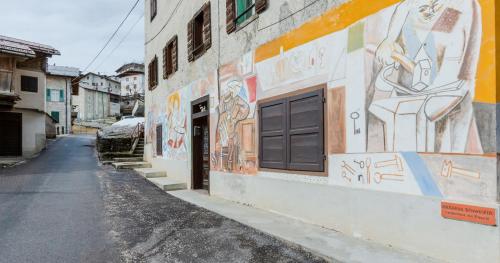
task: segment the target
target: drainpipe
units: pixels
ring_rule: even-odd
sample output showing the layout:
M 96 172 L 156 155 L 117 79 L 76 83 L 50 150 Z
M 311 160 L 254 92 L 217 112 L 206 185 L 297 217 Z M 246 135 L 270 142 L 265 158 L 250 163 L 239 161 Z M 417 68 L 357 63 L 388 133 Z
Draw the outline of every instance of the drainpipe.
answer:
M 68 80 L 69 79 L 65 78 L 65 82 L 66 86 L 65 91 L 65 130 L 66 134 L 69 134 L 68 117 Z

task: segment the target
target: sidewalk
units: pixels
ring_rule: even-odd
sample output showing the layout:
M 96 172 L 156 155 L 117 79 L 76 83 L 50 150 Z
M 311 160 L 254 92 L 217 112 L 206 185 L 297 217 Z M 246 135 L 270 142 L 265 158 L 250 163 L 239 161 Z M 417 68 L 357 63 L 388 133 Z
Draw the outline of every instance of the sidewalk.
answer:
M 300 245 L 303 248 L 333 261 L 348 262 L 393 263 L 412 262 L 442 262 L 425 256 L 384 246 L 371 242 L 347 236 L 341 233 L 306 223 L 270 212 L 252 207 L 242 205 L 215 197 L 209 196 L 206 192 L 187 190 L 171 191 L 168 193 L 178 198 L 219 214 L 288 242 Z

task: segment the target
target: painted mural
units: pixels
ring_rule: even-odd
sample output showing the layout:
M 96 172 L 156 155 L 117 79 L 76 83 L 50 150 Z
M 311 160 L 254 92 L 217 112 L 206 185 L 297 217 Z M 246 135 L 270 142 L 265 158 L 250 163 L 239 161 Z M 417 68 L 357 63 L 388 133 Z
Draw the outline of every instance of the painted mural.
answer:
M 162 136 L 163 140 L 163 158 L 169 160 L 188 161 L 190 148 L 190 133 L 189 128 L 191 124 L 190 117 L 191 112 L 190 109 L 191 101 L 210 94 L 210 102 L 211 112 L 213 112 L 214 105 L 218 101 L 216 89 L 216 72 L 202 79 L 195 81 L 184 87 L 174 91 L 169 94 L 166 100 L 165 117 L 164 127 Z
M 186 95 L 185 88 L 180 91 L 176 91 L 168 96 L 166 106 L 166 114 L 165 129 L 163 129 L 163 157 L 170 160 L 187 160 L 188 146 L 187 147 L 188 140 L 187 136 L 188 126 L 188 108 L 185 101 L 189 101 L 189 96 Z
M 347 16 L 363 1 L 356 1 L 336 7 L 301 27 L 259 47 L 256 51 L 255 67 L 258 78 L 257 97 L 261 99 L 325 83 L 328 87 L 327 99 L 329 178 L 331 184 L 377 190 L 483 202 L 495 202 L 497 197 L 495 145 L 491 136 L 495 132 L 488 123 L 493 121 L 494 104 L 483 104 L 495 99 L 495 95 L 486 84 L 491 77 L 487 70 L 489 41 L 483 37 L 483 21 L 494 22 L 492 13 L 488 10 L 485 18 L 483 3 L 492 9 L 491 2 L 474 0 L 405 0 L 401 1 L 384 1 L 362 9 L 370 14 L 357 20 Z
M 257 159 L 256 148 L 255 113 L 257 80 L 253 68 L 253 53 L 249 53 L 237 62 L 226 65 L 220 68 L 220 100 L 216 111 L 215 144 L 212 148 L 211 157 L 211 165 L 213 170 L 238 173 L 253 174 L 256 172 Z

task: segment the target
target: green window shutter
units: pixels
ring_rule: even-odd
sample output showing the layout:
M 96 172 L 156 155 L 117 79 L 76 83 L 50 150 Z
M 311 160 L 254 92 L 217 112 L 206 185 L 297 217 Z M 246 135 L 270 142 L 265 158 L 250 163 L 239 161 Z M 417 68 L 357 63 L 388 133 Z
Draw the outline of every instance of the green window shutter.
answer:
M 56 120 L 56 123 L 59 123 L 59 112 L 53 111 L 51 113 L 51 117 Z
M 50 89 L 46 89 L 46 99 L 47 101 L 51 101 L 51 93 L 50 95 L 51 91 Z
M 59 96 L 60 94 L 59 99 L 60 102 L 64 102 L 64 90 L 59 90 Z

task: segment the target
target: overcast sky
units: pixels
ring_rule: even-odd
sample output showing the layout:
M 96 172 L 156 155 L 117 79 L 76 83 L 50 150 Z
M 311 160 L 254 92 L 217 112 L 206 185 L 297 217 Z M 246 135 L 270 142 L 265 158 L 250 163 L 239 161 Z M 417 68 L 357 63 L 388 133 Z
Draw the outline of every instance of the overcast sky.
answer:
M 2 12 L 0 16 L 0 34 L 53 46 L 61 52 L 61 56 L 55 56 L 49 59 L 49 63 L 64 66 L 74 66 L 83 70 L 102 47 L 129 11 L 136 0 L 0 0 Z M 144 0 L 141 0 L 136 8 L 108 47 L 91 67 L 89 71 L 106 73 L 110 75 L 124 63 L 133 62 L 143 62 L 144 52 L 144 22 L 141 18 L 144 11 Z M 136 25 L 128 37 L 113 54 L 109 56 L 112 51 L 125 36 L 135 23 Z

